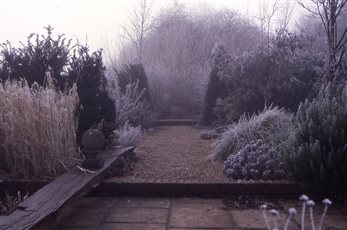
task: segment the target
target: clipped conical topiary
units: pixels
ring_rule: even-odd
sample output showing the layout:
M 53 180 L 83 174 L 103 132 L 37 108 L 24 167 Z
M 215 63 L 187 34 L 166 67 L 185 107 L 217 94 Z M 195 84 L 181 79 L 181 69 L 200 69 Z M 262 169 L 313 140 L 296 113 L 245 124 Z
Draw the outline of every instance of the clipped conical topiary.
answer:
M 302 185 L 304 189 L 323 195 L 342 195 L 347 193 L 347 151 L 346 147 L 347 141 L 347 86 L 338 86 L 334 83 L 330 83 L 326 86 L 322 87 L 317 97 L 310 101 L 307 100 L 300 105 L 296 117 L 296 136 L 295 138 L 296 150 L 293 154 L 289 154 L 287 163 L 289 175 Z
M 225 51 L 222 45 L 216 44 L 212 51 L 212 69 L 210 74 L 208 83 L 205 96 L 203 109 L 200 124 L 203 125 L 208 125 L 215 119 L 215 115 L 213 114 L 213 110 L 216 104 L 217 98 L 225 98 L 227 95 L 227 88 L 225 83 L 219 75 L 220 72 L 228 58 L 228 56 Z
M 126 64 L 118 71 L 116 71 L 118 78 L 118 84 L 120 89 L 122 93 L 125 93 L 126 89 L 126 87 L 130 85 L 128 84 L 138 83 L 138 90 L 140 91 L 145 90 L 145 98 L 147 102 L 151 105 L 151 101 L 148 84 L 148 80 L 146 75 L 145 70 L 142 64 L 136 64 L 138 63 L 134 64 Z

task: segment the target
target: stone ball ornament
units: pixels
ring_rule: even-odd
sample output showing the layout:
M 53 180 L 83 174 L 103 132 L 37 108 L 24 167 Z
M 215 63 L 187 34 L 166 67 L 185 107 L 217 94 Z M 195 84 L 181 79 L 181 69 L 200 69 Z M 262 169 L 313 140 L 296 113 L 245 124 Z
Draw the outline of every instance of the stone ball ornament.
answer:
M 89 129 L 83 134 L 82 138 L 83 152 L 85 156 L 85 159 L 82 164 L 82 167 L 87 169 L 94 170 L 102 168 L 104 165 L 104 161 L 100 158 L 99 153 L 104 145 L 105 141 L 105 138 L 103 134 L 100 130 L 96 129 Z

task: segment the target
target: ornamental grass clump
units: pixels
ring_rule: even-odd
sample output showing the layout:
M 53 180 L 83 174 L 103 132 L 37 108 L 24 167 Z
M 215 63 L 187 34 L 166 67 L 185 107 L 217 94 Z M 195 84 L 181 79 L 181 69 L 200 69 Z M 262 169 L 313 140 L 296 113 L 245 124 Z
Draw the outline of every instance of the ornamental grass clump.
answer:
M 42 87 L 36 84 L 29 87 L 26 81 L 17 81 L 0 83 L 0 167 L 1 173 L 20 178 L 28 178 L 33 176 L 52 177 L 56 176 L 75 165 L 78 160 L 78 155 L 76 152 L 76 136 L 75 131 L 76 125 L 75 110 L 78 98 L 75 86 L 66 93 L 58 92 L 54 89 L 49 87 Z
M 269 147 L 271 151 L 281 152 L 286 152 L 291 146 L 290 138 L 292 131 L 292 122 L 291 124 L 292 115 L 277 107 L 264 108 L 265 109 L 257 115 L 249 117 L 244 116 L 240 118 L 239 122 L 230 126 L 215 143 L 212 152 L 213 159 L 218 160 L 226 160 L 229 155 L 238 153 L 243 148 L 252 141 L 260 139 L 265 144 Z
M 287 170 L 290 177 L 302 185 L 305 190 L 316 193 L 320 195 L 328 195 L 338 199 L 346 197 L 347 191 L 347 132 L 347 85 L 341 85 L 337 86 L 334 82 L 322 87 L 317 96 L 311 101 L 307 100 L 300 105 L 295 120 L 296 127 L 295 136 L 295 151 L 288 155 L 288 166 Z

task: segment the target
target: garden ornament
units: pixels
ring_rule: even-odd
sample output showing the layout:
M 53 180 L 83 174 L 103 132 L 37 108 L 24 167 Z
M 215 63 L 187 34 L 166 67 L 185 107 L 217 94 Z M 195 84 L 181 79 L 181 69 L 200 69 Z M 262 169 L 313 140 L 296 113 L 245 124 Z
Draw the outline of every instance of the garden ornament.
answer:
M 100 130 L 96 129 L 89 129 L 84 133 L 82 138 L 83 152 L 85 156 L 85 160 L 83 161 L 82 166 L 83 168 L 93 170 L 102 168 L 104 165 L 104 161 L 100 158 L 99 153 L 102 148 L 103 147 L 105 142 L 105 138 L 103 134 Z

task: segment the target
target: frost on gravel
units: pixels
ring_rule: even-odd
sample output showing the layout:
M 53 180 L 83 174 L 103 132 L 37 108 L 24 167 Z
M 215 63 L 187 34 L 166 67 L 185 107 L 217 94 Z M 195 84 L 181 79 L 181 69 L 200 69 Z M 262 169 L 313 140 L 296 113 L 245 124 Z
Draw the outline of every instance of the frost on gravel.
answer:
M 247 145 L 235 154 L 232 154 L 226 159 L 224 167 L 224 173 L 229 177 L 236 179 L 259 179 L 274 180 L 285 179 L 286 175 L 284 170 L 284 166 L 283 161 L 281 155 L 277 151 L 270 149 L 268 145 L 262 142 L 263 141 L 259 139 L 250 141 Z

